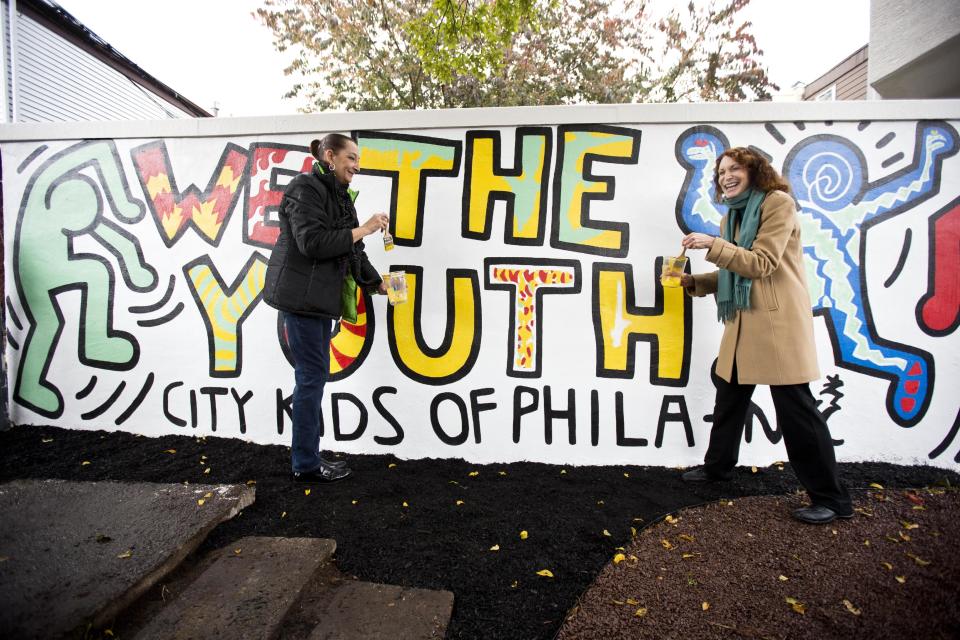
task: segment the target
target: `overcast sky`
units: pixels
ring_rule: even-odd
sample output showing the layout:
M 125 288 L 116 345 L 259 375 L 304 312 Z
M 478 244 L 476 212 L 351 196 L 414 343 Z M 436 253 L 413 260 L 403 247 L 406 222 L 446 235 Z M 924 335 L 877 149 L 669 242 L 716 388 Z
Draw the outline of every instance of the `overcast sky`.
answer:
M 250 14 L 263 2 L 256 0 L 57 0 L 69 13 L 150 74 L 208 111 L 218 104 L 221 116 L 267 115 L 297 113 L 300 101 L 281 98 L 293 82 L 282 73 L 291 60 L 290 54 L 277 53 L 272 44 L 272 33 Z M 742 14 L 754 23 L 754 31 L 772 80 L 784 90 L 797 82 L 811 82 L 869 41 L 869 0 L 807 0 L 803 3 L 780 0 L 753 0 Z

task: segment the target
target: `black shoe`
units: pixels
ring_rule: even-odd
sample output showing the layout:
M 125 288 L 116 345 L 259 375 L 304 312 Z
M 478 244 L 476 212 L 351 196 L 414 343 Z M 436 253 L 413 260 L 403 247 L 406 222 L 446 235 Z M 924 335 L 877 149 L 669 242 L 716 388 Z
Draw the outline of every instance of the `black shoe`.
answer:
M 321 465 L 326 466 L 332 467 L 338 469 L 347 467 L 347 462 L 340 460 L 332 460 L 326 459 L 321 457 Z
M 838 518 L 848 519 L 853 517 L 853 512 L 847 513 L 839 513 L 830 508 L 820 505 L 813 505 L 794 510 L 792 514 L 794 518 L 808 524 L 826 524 L 831 522 Z
M 295 482 L 316 483 L 329 483 L 345 479 L 352 475 L 352 471 L 346 467 L 334 467 L 327 465 L 322 465 L 318 469 L 305 473 L 293 472 L 293 479 Z
M 693 483 L 706 483 L 723 481 L 730 479 L 727 477 L 720 477 L 709 474 L 704 467 L 700 467 L 683 473 L 681 477 L 684 482 Z

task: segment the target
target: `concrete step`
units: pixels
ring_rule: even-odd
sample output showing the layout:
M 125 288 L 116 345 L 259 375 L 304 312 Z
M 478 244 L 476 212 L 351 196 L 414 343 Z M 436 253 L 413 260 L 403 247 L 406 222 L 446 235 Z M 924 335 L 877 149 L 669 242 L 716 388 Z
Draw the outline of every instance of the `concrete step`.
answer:
M 217 524 L 232 517 L 255 500 L 254 488 L 241 485 L 197 485 L 103 482 L 73 482 L 58 480 L 19 480 L 0 485 L 0 556 L 6 558 L 0 567 L 0 638 L 57 638 L 76 629 L 103 626 L 176 567 L 197 547 Z
M 305 538 L 271 538 L 249 537 L 238 540 L 227 549 L 172 602 L 142 628 L 136 638 L 140 640 L 186 640 L 197 639 L 264 640 L 276 637 L 281 624 L 305 586 L 331 557 L 336 547 L 333 540 Z
M 318 609 L 319 621 L 308 640 L 423 640 L 444 638 L 452 611 L 454 597 L 450 591 L 436 591 L 354 581 L 346 581 L 331 591 L 323 606 Z

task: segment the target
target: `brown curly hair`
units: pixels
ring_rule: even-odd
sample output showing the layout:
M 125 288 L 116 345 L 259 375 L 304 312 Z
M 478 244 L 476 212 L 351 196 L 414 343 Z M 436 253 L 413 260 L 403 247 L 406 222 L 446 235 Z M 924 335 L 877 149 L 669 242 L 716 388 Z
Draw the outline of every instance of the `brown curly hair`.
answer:
M 722 202 L 723 197 L 719 182 L 719 165 L 724 157 L 729 157 L 747 169 L 751 187 L 767 192 L 774 190 L 779 190 L 787 193 L 791 192 L 790 184 L 773 167 L 767 159 L 752 149 L 741 147 L 734 147 L 726 150 L 717 158 L 713 173 L 713 182 L 717 201 Z

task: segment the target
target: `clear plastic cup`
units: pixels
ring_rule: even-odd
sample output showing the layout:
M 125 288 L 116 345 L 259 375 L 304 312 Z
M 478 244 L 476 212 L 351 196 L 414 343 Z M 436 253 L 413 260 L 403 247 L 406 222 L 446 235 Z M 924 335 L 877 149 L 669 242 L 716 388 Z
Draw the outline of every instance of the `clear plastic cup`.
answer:
M 683 274 L 688 260 L 686 256 L 680 256 L 676 257 L 664 256 L 662 259 L 661 276 L 660 280 L 663 287 L 677 287 L 681 286 L 681 277 Z
M 395 271 L 387 274 L 383 274 L 382 277 L 387 287 L 388 300 L 391 305 L 395 305 L 407 302 L 407 292 L 406 275 L 405 271 Z

